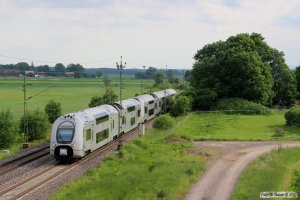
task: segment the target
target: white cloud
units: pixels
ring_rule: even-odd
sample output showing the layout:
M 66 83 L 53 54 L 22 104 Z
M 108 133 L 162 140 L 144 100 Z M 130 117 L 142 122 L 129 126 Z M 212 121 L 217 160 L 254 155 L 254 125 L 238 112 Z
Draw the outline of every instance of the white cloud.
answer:
M 192 55 L 205 44 L 242 32 L 259 32 L 263 34 L 270 45 L 285 52 L 288 65 L 295 65 L 300 62 L 298 57 L 300 48 L 300 28 L 297 24 L 300 18 L 295 9 L 300 7 L 300 2 L 296 0 L 291 0 L 287 3 L 283 0 L 245 0 L 241 1 L 231 0 L 217 0 L 189 1 L 177 0 L 173 1 L 149 0 L 145 1 L 131 0 L 100 1 L 94 0 L 85 1 L 55 0 L 51 1 L 25 0 L 14 1 L 6 0 L 0 0 L 0 53 L 17 57 L 25 57 L 46 60 L 60 61 L 66 63 L 99 60 L 103 62 L 88 63 L 90 67 L 109 66 L 114 66 L 115 61 L 121 55 L 128 59 L 128 64 L 137 67 L 144 65 L 179 67 L 191 67 L 193 63 Z M 15 61 L 0 58 L 0 63 Z

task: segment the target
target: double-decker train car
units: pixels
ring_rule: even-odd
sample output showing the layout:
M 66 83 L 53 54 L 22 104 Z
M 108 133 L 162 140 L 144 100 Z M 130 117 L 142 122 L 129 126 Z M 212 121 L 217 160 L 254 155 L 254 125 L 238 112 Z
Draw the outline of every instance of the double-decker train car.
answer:
M 113 140 L 118 138 L 120 134 L 125 133 L 135 128 L 140 124 L 145 122 L 164 112 L 163 107 L 165 98 L 169 97 L 174 98 L 176 91 L 172 89 L 168 89 L 163 91 L 155 92 L 152 94 L 147 94 L 124 100 L 121 102 L 116 102 L 111 105 L 103 105 L 96 107 L 83 110 L 78 112 L 70 113 L 60 117 L 53 123 L 52 128 L 50 146 L 50 154 L 54 156 L 57 160 L 65 160 L 82 158 L 89 153 L 108 143 Z

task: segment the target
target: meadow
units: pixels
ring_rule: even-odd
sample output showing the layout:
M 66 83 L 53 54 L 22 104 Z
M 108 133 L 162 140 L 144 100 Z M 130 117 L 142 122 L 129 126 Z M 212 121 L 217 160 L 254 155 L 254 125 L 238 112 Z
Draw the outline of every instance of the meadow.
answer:
M 299 169 L 299 164 L 300 156 L 299 152 L 300 148 L 289 148 L 285 149 L 280 149 L 274 150 L 270 153 L 261 156 L 249 165 L 241 174 L 232 196 L 230 200 L 238 200 L 242 199 L 253 200 L 259 199 L 260 192 L 267 191 L 293 191 L 290 186 L 293 172 L 295 169 Z
M 178 133 L 191 140 L 237 140 L 244 141 L 254 140 L 258 141 L 263 140 L 296 140 L 300 139 L 300 128 L 293 126 L 285 126 L 284 112 L 274 112 L 269 115 L 245 115 L 235 114 L 231 115 L 218 112 L 196 112 L 188 115 L 185 122 L 181 124 L 178 128 Z M 281 129 L 284 133 L 283 137 L 278 138 L 272 137 L 276 129 Z
M 27 105 L 29 110 L 33 110 L 38 109 L 43 110 L 48 101 L 52 99 L 61 103 L 63 113 L 67 113 L 77 111 L 88 107 L 90 100 L 93 96 L 98 96 L 104 94 L 104 86 L 102 78 L 89 79 L 85 78 L 78 79 L 70 78 L 29 78 L 28 76 L 26 83 L 31 85 L 27 86 L 27 97 L 34 96 L 33 98 L 29 99 Z M 23 79 L 17 77 L 15 78 L 0 78 L 0 111 L 2 110 L 9 109 L 17 120 L 23 115 Z M 124 83 L 123 98 L 129 98 L 141 93 L 141 85 L 140 80 L 134 79 L 134 77 L 126 76 L 124 79 Z M 119 88 L 115 85 L 119 83 L 118 77 L 114 76 L 111 79 L 111 86 L 116 94 L 119 95 Z M 144 80 L 144 86 L 153 86 L 153 80 Z M 41 92 L 38 96 L 34 95 Z M 147 92 L 145 88 L 143 92 Z

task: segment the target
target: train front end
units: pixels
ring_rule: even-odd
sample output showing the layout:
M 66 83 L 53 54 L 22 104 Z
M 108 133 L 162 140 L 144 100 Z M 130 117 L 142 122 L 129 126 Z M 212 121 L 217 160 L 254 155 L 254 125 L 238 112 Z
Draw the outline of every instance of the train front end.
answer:
M 81 121 L 73 115 L 67 115 L 59 118 L 53 123 L 51 135 L 50 148 L 50 155 L 54 156 L 56 159 L 61 161 L 68 160 L 76 159 L 80 158 L 84 156 L 82 136 L 82 131 L 83 129 Z

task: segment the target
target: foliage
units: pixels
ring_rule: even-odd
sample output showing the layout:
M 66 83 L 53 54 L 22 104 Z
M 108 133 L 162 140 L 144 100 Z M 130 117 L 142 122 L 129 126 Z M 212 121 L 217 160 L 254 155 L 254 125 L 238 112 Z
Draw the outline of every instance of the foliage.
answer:
M 297 88 L 299 96 L 300 98 L 300 66 L 298 66 L 297 68 L 296 66 L 295 75 L 297 84 Z
M 71 72 L 83 73 L 85 69 L 84 69 L 82 65 L 78 64 L 74 64 L 72 63 L 68 65 L 66 69 L 66 71 Z
M 292 108 L 290 109 L 286 112 L 284 116 L 286 121 L 286 124 L 289 126 L 293 126 L 291 125 L 299 126 L 300 128 L 300 109 L 298 108 Z
M 190 82 L 191 78 L 191 70 L 187 70 L 184 75 L 184 80 Z
M 274 130 L 274 134 L 271 136 L 275 138 L 282 137 L 286 134 L 285 133 L 283 129 L 278 127 L 275 127 Z
M 244 99 L 237 98 L 233 98 L 231 99 L 220 99 L 216 104 L 214 108 L 214 110 L 223 111 L 228 114 L 239 114 L 237 113 L 244 114 L 258 114 L 269 115 L 271 112 L 272 111 L 268 108 L 259 104 L 254 103 Z
M 277 149 L 272 151 L 272 152 L 261 156 L 249 165 L 242 172 L 240 176 L 230 199 L 235 200 L 247 199 L 248 200 L 255 200 L 259 199 L 260 192 L 265 191 L 292 191 L 281 188 L 285 186 L 286 180 L 289 176 L 290 170 L 300 159 L 299 148 L 286 148 L 279 151 Z
M 66 70 L 65 66 L 61 63 L 57 63 L 55 66 L 55 71 L 59 73 L 63 74 L 67 71 Z
M 50 67 L 47 65 L 39 65 L 41 66 L 37 66 L 35 70 L 37 71 L 35 72 L 49 72 L 50 71 Z
M 105 94 L 102 96 L 96 96 L 92 97 L 91 101 L 90 102 L 89 107 L 94 107 L 99 106 L 105 104 L 110 104 L 116 101 L 117 101 L 118 96 L 115 94 L 111 88 L 107 88 L 109 89 L 106 89 Z
M 198 89 L 194 91 L 194 96 L 193 100 L 192 105 L 193 110 L 209 110 L 215 103 L 217 99 L 217 94 L 215 91 L 208 89 Z
M 0 148 L 5 148 L 9 147 L 14 143 L 16 135 L 17 135 L 17 127 L 14 121 L 13 122 L 13 117 L 12 113 L 8 110 L 0 112 Z
M 61 103 L 57 102 L 53 101 L 55 100 L 51 100 L 46 104 L 45 109 L 45 113 L 48 115 L 48 119 L 50 123 L 53 123 L 56 119 L 62 115 Z
M 293 175 L 293 177 L 291 183 L 291 187 L 294 189 L 292 190 L 298 194 L 298 195 L 297 199 L 299 200 L 300 198 L 299 193 L 300 195 L 300 172 L 298 170 L 294 170 Z
M 169 129 L 173 127 L 174 127 L 175 123 L 174 119 L 171 117 L 167 115 L 160 115 L 160 116 L 156 118 L 153 124 L 153 126 L 155 129 L 164 130 Z
M 106 89 L 110 87 L 112 81 L 111 80 L 108 76 L 104 76 L 103 79 L 104 86 Z
M 48 121 L 48 117 L 47 114 L 38 110 L 34 110 L 36 111 L 31 111 L 27 113 L 28 131 L 28 141 L 43 139 L 46 137 L 47 133 L 49 130 L 50 125 Z M 24 127 L 24 114 L 21 119 L 19 128 L 23 133 Z
M 175 101 L 173 105 L 171 107 L 170 114 L 175 117 L 187 114 L 191 109 L 191 99 L 186 96 L 184 96 L 180 95 Z
M 100 71 L 96 71 L 96 77 L 99 78 L 103 76 L 103 73 Z
M 163 83 L 164 81 L 164 77 L 163 73 L 159 72 L 155 75 L 155 81 L 154 85 L 157 86 Z
M 280 102 L 286 106 L 289 106 L 294 103 L 297 93 L 295 86 L 295 79 L 289 70 L 283 58 L 284 54 L 275 49 L 271 48 L 260 34 L 252 33 L 251 35 L 247 34 L 240 34 L 230 37 L 225 41 L 219 41 L 211 44 L 205 45 L 202 49 L 198 50 L 194 57 L 196 61 L 192 69 L 191 84 L 196 89 L 208 89 L 216 93 L 218 99 L 225 98 L 242 98 L 259 103 L 264 105 L 279 104 Z

